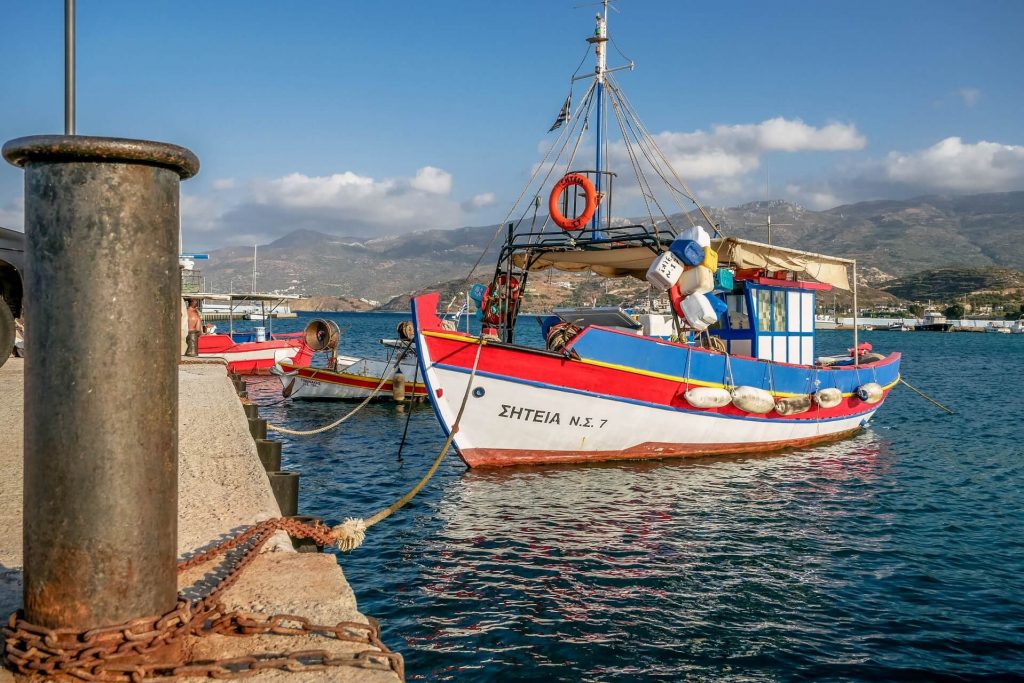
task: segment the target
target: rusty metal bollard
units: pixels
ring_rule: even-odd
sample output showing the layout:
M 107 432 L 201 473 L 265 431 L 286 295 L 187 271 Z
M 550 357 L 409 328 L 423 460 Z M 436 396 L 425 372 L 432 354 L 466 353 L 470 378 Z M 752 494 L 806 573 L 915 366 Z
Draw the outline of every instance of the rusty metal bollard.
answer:
M 35 136 L 12 140 L 3 146 L 3 157 L 25 171 L 26 325 L 24 464 L 24 605 L 28 621 L 50 628 L 82 629 L 120 623 L 141 616 L 166 613 L 176 605 L 178 390 L 180 291 L 178 264 L 179 183 L 198 172 L 199 160 L 186 148 L 149 141 L 79 136 Z

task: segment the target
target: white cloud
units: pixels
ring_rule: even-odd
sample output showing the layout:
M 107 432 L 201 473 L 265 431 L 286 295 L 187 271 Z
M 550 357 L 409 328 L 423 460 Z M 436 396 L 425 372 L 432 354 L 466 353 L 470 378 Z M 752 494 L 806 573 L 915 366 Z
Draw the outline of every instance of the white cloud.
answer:
M 493 205 L 496 200 L 495 194 L 492 192 L 485 192 L 474 196 L 462 204 L 463 211 L 474 211 Z
M 967 192 L 995 192 L 1024 188 L 1024 147 L 984 141 L 972 144 L 963 142 L 960 137 L 949 137 L 926 149 L 911 153 L 891 152 L 883 163 L 888 178 L 895 183 L 938 191 Z
M 415 177 L 411 182 L 412 187 L 425 192 L 437 194 L 447 194 L 451 191 L 452 179 L 450 174 L 436 167 L 428 166 L 418 170 Z
M 844 203 L 883 198 L 899 198 L 942 193 L 964 194 L 1009 191 L 1024 189 L 1024 147 L 985 141 L 966 143 L 959 137 L 948 137 L 924 149 L 909 152 L 892 151 L 882 159 L 878 159 L 835 171 L 825 178 L 791 183 L 787 188 L 788 196 L 812 208 L 828 208 Z
M 965 106 L 972 108 L 977 104 L 981 96 L 981 92 L 979 89 L 971 87 L 966 87 L 957 91 L 957 95 L 963 100 Z
M 218 190 L 226 190 L 235 189 L 237 185 L 236 179 L 232 178 L 215 179 L 212 184 L 213 189 Z
M 680 132 L 663 132 L 654 136 L 656 142 L 679 173 L 685 178 L 695 180 L 743 175 L 757 169 L 764 154 L 770 152 L 845 151 L 863 149 L 867 139 L 851 124 L 831 123 L 819 128 L 809 125 L 798 119 L 787 119 L 779 117 L 752 124 L 714 125 L 710 131 Z M 620 143 L 613 148 L 613 156 L 620 164 L 626 160 L 626 148 Z
M 297 172 L 274 179 L 236 182 L 229 188 L 225 183 L 204 194 L 182 194 L 182 222 L 189 248 L 210 248 L 221 245 L 273 240 L 299 228 L 355 237 L 369 237 L 426 229 L 459 227 L 470 213 L 495 203 L 495 194 L 486 191 L 461 202 L 452 197 L 453 177 L 446 170 L 433 166 L 423 166 L 410 177 L 377 178 L 348 171 L 322 176 L 312 176 Z

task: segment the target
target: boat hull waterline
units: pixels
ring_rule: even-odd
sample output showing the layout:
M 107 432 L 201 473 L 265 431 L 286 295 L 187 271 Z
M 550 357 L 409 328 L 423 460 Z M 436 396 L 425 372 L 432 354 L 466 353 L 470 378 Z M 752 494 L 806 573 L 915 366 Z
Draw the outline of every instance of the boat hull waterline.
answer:
M 281 378 L 283 397 L 306 400 L 362 400 L 374 394 L 374 390 L 380 385 L 375 397 L 381 399 L 393 399 L 395 366 L 393 362 L 341 357 L 337 360 L 343 369 L 337 371 L 300 365 L 286 361 L 279 364 L 279 371 L 274 372 Z M 412 383 L 416 369 L 414 360 L 399 363 L 399 368 L 406 379 L 405 393 L 407 397 L 425 398 L 427 388 L 422 382 Z M 381 379 L 386 372 L 390 376 L 381 385 Z
M 820 387 L 838 386 L 845 391 L 843 401 L 833 409 L 818 408 L 792 417 L 747 414 L 731 405 L 715 409 L 695 409 L 682 396 L 692 386 L 721 386 L 721 378 L 701 378 L 695 361 L 689 379 L 585 357 L 579 359 L 523 347 L 484 342 L 472 390 L 453 441 L 461 457 L 471 467 L 610 461 L 773 451 L 833 440 L 855 433 L 870 420 L 898 379 L 899 353 L 860 368 L 814 369 L 775 363 L 777 396 L 795 395 L 793 371 L 813 372 Z M 418 355 L 432 405 L 446 433 L 450 433 L 468 383 L 479 340 L 467 335 L 443 330 L 436 321 L 434 295 L 426 295 L 413 300 Z M 622 335 L 624 344 L 658 345 L 659 352 L 705 354 L 721 361 L 722 355 L 647 338 Z M 883 383 L 883 400 L 868 405 L 853 394 L 856 386 L 876 379 Z M 613 339 L 606 330 L 595 330 L 605 335 L 602 345 Z M 747 359 L 748 363 L 762 369 L 768 364 Z M 737 376 L 750 371 L 738 367 Z

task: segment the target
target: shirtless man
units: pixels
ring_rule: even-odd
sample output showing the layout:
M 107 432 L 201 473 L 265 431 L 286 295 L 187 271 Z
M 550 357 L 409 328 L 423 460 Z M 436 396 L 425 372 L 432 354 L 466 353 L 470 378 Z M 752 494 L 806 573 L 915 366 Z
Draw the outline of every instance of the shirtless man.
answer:
M 198 356 L 198 338 L 202 333 L 203 327 L 202 318 L 199 309 L 199 299 L 191 298 L 188 302 L 187 316 L 188 324 L 188 332 L 186 340 L 187 347 L 184 355 L 193 356 Z

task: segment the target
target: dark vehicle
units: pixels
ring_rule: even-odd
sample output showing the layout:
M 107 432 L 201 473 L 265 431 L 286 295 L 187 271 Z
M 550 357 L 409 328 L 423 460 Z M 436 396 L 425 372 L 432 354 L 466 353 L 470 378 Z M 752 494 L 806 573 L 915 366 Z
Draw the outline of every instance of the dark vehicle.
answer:
M 22 233 L 0 227 L 0 366 L 4 365 L 14 348 L 15 332 L 15 319 L 22 316 L 23 288 L 22 275 L 24 264 L 25 235 Z

